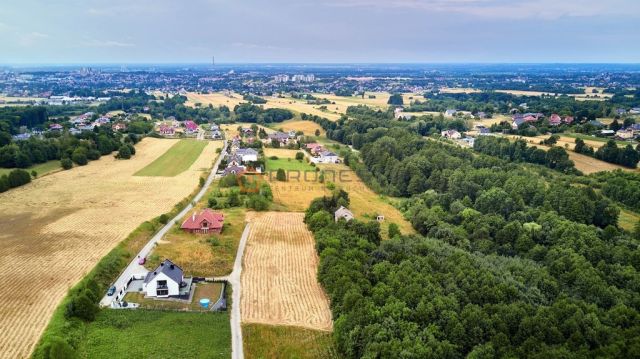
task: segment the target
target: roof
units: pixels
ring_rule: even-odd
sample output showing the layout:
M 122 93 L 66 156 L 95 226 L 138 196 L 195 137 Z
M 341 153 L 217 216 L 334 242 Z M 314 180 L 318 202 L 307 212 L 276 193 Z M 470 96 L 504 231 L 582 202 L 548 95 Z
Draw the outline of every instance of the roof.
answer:
M 348 209 L 343 206 L 342 206 L 334 213 L 336 217 L 345 217 L 343 216 L 353 217 L 353 213 Z
M 183 222 L 180 229 L 200 229 L 202 226 L 202 222 L 206 220 L 209 224 L 209 228 L 217 229 L 222 228 L 224 219 L 224 215 L 221 213 L 213 212 L 211 209 L 207 208 L 199 214 L 194 213 Z
M 148 272 L 144 280 L 144 283 L 148 283 L 152 281 L 158 274 L 163 273 L 173 281 L 177 283 L 181 283 L 183 278 L 183 270 L 168 259 L 166 259 L 152 272 Z
M 241 156 L 250 155 L 257 155 L 258 153 L 258 152 L 251 148 L 241 148 L 236 151 L 236 154 Z
M 270 134 L 267 136 L 271 139 L 275 139 L 282 140 L 287 139 L 289 138 L 288 134 L 286 134 L 281 132 L 277 132 L 275 133 Z

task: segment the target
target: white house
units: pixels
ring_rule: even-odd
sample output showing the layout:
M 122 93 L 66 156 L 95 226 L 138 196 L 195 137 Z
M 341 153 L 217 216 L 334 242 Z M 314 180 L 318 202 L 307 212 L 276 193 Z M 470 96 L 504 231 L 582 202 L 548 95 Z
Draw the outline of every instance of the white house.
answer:
M 355 218 L 352 212 L 348 209 L 343 206 L 342 206 L 334 213 L 334 217 L 336 222 L 341 219 L 344 219 L 345 221 L 349 221 Z
M 248 162 L 254 162 L 258 160 L 258 152 L 251 148 L 241 148 L 237 150 L 236 150 L 235 154 L 241 157 L 243 163 Z
M 452 117 L 456 115 L 457 114 L 457 110 L 453 109 L 449 109 L 445 111 L 444 116 L 447 117 Z
M 319 153 L 319 156 L 311 158 L 311 162 L 316 163 L 339 163 L 340 161 L 338 155 L 332 152 L 328 151 L 323 151 Z
M 184 277 L 182 269 L 166 258 L 154 271 L 147 273 L 147 274 L 144 280 L 143 289 L 148 297 L 163 297 L 176 296 L 180 295 L 180 286 L 184 279 Z
M 461 135 L 458 131 L 454 130 L 447 130 L 441 132 L 441 136 L 446 138 L 455 139 L 461 139 L 462 136 Z

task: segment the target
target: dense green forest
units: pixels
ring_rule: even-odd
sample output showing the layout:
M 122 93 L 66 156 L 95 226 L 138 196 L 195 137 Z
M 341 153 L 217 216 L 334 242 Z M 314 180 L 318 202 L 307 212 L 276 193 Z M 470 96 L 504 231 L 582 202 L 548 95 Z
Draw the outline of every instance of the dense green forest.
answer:
M 280 122 L 291 119 L 295 116 L 291 111 L 284 109 L 274 108 L 266 110 L 259 106 L 247 103 L 241 103 L 243 104 L 236 105 L 234 109 L 235 119 L 238 122 L 261 123 L 269 123 Z
M 616 202 L 630 204 L 622 198 L 639 185 L 638 177 L 617 172 L 602 178 L 577 176 L 560 148 L 555 161 L 523 144 L 482 139 L 476 152 L 425 138 L 415 131 L 415 125 L 390 121 L 384 112 L 359 109 L 351 114 L 351 119 L 330 124 L 319 118 L 308 117 L 324 126 L 330 137 L 358 149 L 345 157 L 345 162 L 377 192 L 406 198 L 399 207 L 420 235 L 413 237 L 396 236 L 381 243 L 378 223 L 334 223 L 332 213 L 337 207 L 348 203 L 348 194 L 342 193 L 314 201 L 307 212 L 306 223 L 314 233 L 320 258 L 319 279 L 329 294 L 335 322 L 335 339 L 342 354 L 349 358 L 460 358 L 527 357 L 531 358 L 640 357 L 640 251 L 640 228 L 632 234 L 618 227 L 619 208 Z

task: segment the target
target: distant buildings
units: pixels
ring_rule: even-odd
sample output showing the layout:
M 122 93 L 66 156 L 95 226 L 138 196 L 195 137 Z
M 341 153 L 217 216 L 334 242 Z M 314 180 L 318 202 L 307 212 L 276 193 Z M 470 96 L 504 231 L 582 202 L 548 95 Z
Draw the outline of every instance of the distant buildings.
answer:
M 273 77 L 273 82 L 278 83 L 286 83 L 290 81 L 295 82 L 314 82 L 315 80 L 315 75 L 311 74 L 297 74 L 290 77 L 290 76 L 285 74 L 281 74 Z

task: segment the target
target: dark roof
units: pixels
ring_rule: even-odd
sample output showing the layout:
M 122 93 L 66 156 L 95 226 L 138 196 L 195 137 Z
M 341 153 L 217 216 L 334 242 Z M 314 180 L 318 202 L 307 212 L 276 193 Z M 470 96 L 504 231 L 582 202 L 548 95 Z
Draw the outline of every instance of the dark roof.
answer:
M 175 282 L 177 283 L 181 283 L 183 277 L 183 273 L 182 269 L 166 258 L 154 271 L 147 274 L 145 278 L 144 283 L 148 283 L 154 279 L 159 273 L 163 273 Z

